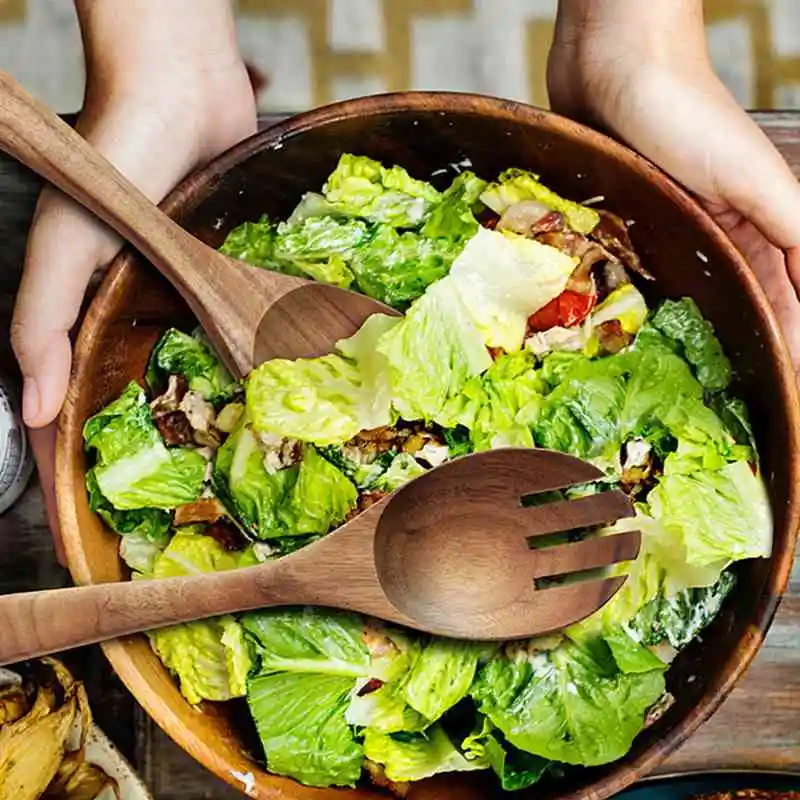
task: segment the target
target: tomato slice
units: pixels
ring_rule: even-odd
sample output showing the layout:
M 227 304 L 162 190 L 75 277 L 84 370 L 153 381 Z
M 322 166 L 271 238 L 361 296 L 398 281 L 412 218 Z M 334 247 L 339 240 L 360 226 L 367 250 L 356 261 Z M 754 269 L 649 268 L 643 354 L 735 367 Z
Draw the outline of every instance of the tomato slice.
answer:
M 528 323 L 531 331 L 536 332 L 544 331 L 557 326 L 564 327 L 569 327 L 579 324 L 587 317 L 596 304 L 596 294 L 583 294 L 570 290 L 566 290 L 528 318 Z

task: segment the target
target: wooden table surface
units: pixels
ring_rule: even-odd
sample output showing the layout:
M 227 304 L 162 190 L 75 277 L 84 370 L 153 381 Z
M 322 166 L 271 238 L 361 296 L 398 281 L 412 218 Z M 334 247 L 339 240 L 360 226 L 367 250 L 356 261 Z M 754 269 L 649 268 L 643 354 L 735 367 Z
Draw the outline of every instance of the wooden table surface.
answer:
M 800 556 L 786 594 L 760 655 L 721 709 L 693 738 L 661 767 L 662 772 L 715 768 L 800 769 Z M 98 648 L 88 648 L 69 654 L 69 663 L 87 684 L 96 719 L 146 781 L 157 800 L 190 800 L 236 798 L 243 797 L 198 765 L 152 723 L 114 675 Z M 62 586 L 69 583 L 68 573 L 59 567 L 52 550 L 39 487 L 35 479 L 22 498 L 0 518 L 0 593 Z M 14 371 L 7 333 L 33 207 L 40 182 L 25 169 L 0 154 L 0 331 L 0 372 Z M 800 113 L 769 113 L 753 114 L 800 177 Z M 264 117 L 261 125 L 268 125 L 272 119 Z

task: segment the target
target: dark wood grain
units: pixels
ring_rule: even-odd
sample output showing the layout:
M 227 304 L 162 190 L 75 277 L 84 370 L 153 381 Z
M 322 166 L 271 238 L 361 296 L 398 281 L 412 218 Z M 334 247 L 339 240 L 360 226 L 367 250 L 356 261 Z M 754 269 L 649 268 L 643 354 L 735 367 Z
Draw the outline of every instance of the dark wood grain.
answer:
M 800 563 L 798 559 L 782 604 L 758 657 L 720 709 L 688 742 L 657 769 L 662 772 L 711 767 L 738 768 L 767 768 L 800 764 Z M 220 781 L 165 736 L 128 694 L 97 647 L 71 653 L 70 665 L 89 679 L 89 691 L 98 721 L 142 774 L 158 800 L 197 800 L 201 798 L 235 798 L 243 795 Z M 67 585 L 68 577 L 55 560 L 47 531 L 40 490 L 34 483 L 11 510 L 0 517 L 0 592 Z M 7 330 L 24 251 L 24 241 L 40 183 L 32 174 L 0 155 L 0 326 Z M 764 114 L 755 117 L 787 158 L 800 177 L 800 114 Z M 6 336 L 0 334 L 0 371 L 14 371 Z M 263 118 L 261 123 L 264 128 L 275 119 Z

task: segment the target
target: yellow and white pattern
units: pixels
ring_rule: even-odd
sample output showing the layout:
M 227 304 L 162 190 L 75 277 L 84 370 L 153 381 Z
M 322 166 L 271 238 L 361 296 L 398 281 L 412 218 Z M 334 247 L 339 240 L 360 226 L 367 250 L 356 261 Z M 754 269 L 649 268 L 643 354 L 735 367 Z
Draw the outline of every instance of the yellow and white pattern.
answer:
M 261 110 L 293 111 L 357 95 L 408 88 L 476 91 L 546 105 L 544 77 L 546 56 L 552 32 L 556 0 L 238 0 L 236 5 L 240 45 L 246 59 L 267 77 L 267 85 L 258 97 Z M 740 103 L 748 108 L 800 108 L 800 0 L 705 0 L 708 37 L 715 66 Z M 0 0 L 0 67 L 11 72 L 42 99 L 63 112 L 78 109 L 82 98 L 83 72 L 80 42 L 72 2 L 65 0 Z

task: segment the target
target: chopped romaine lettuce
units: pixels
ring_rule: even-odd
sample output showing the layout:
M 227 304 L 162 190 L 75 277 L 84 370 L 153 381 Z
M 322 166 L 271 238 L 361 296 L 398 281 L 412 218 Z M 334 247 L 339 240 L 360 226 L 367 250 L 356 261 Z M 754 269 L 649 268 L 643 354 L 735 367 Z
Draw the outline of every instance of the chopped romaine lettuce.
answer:
M 726 570 L 719 578 L 715 584 L 706 587 L 686 589 L 669 596 L 661 593 L 642 608 L 630 622 L 627 628 L 646 646 L 655 646 L 666 642 L 676 650 L 680 650 L 695 638 L 716 616 L 736 582 L 732 572 Z
M 500 447 L 533 447 L 532 429 L 536 422 L 542 402 L 543 383 L 536 371 L 534 359 L 528 352 L 501 355 L 483 375 L 471 378 L 464 387 L 462 393 L 449 401 L 439 420 L 449 428 L 460 426 L 470 431 L 471 450 L 480 451 Z
M 437 418 L 449 398 L 458 394 L 468 379 L 486 370 L 493 363 L 480 335 L 471 322 L 466 308 L 455 293 L 448 277 L 432 285 L 421 298 L 413 304 L 403 321 L 381 337 L 376 348 L 387 357 L 394 407 L 401 417 L 408 420 L 422 419 L 428 421 Z
M 596 227 L 600 219 L 599 214 L 593 209 L 563 198 L 539 182 L 538 175 L 519 169 L 508 169 L 501 174 L 496 182 L 492 183 L 480 196 L 483 203 L 500 215 L 509 207 L 524 200 L 535 200 L 554 211 L 562 213 L 570 227 L 577 232 L 588 234 Z
M 148 632 L 152 647 L 166 667 L 178 677 L 182 693 L 190 703 L 198 703 L 202 700 L 222 701 L 243 696 L 245 692 L 245 680 L 251 664 L 249 648 L 234 617 L 227 616 L 172 626 Z M 193 575 L 237 568 L 237 560 L 212 538 L 201 534 L 202 526 L 187 526 L 178 530 L 164 551 L 156 557 L 151 576 L 156 579 Z
M 275 228 L 266 216 L 262 216 L 257 222 L 245 222 L 234 228 L 229 232 L 220 248 L 221 252 L 229 256 L 246 262 L 252 266 L 273 269 L 278 269 L 273 254 L 273 247 L 275 235 Z
M 363 622 L 355 615 L 305 609 L 283 609 L 246 614 L 241 623 L 255 641 L 259 673 L 250 679 L 248 687 L 248 703 L 261 740 L 270 770 L 279 774 L 288 775 L 308 785 L 354 785 L 361 773 L 363 752 L 344 716 L 357 679 L 369 676 L 371 667 L 369 653 L 362 639 Z
M 643 644 L 639 642 L 627 631 L 620 627 L 610 627 L 603 635 L 603 639 L 610 649 L 613 657 L 620 671 L 624 673 L 645 673 L 654 670 L 665 670 L 668 665 L 662 661 Z
M 213 538 L 202 533 L 203 528 L 200 524 L 178 528 L 168 545 L 157 558 L 152 573 L 154 578 L 165 578 L 186 576 L 233 569 L 237 567 L 236 557 L 227 551 Z
M 401 682 L 400 691 L 408 704 L 425 718 L 435 720 L 466 696 L 472 683 L 479 661 L 494 649 L 491 644 L 433 638 L 427 641 Z
M 518 350 L 523 346 L 528 317 L 562 293 L 577 263 L 570 256 L 555 248 L 513 233 L 496 231 L 481 228 L 468 242 L 451 267 L 449 279 L 452 287 L 467 309 L 473 323 L 487 346 L 501 348 L 510 353 Z
M 257 641 L 261 672 L 285 671 L 308 672 L 356 678 L 370 676 L 371 666 L 369 653 L 362 639 L 363 622 L 357 615 L 313 609 L 292 609 L 252 612 L 242 617 L 244 629 Z
M 87 450 L 95 450 L 98 457 L 93 474 L 99 490 L 116 510 L 128 510 L 148 508 L 170 509 L 196 500 L 202 489 L 207 461 L 198 452 L 182 448 L 167 448 L 156 427 L 143 390 L 136 382 L 131 382 L 120 397 L 87 421 L 84 427 L 84 439 Z
M 698 380 L 703 387 L 711 391 L 726 389 L 731 379 L 731 365 L 724 353 L 711 325 L 702 315 L 695 302 L 690 298 L 683 298 L 676 301 L 666 300 L 656 311 L 651 324 L 662 333 L 681 345 L 686 358 L 695 369 Z
M 138 533 L 133 533 L 123 536 L 120 540 L 119 549 L 120 557 L 127 566 L 132 570 L 134 575 L 139 574 L 147 577 L 151 576 L 156 561 L 166 544 L 151 540 L 145 535 Z
M 293 225 L 282 223 L 278 226 L 278 231 L 274 243 L 274 255 L 281 260 L 300 262 L 311 261 L 323 261 L 335 255 L 348 259 L 358 246 L 364 242 L 368 235 L 368 226 L 360 220 L 340 220 L 330 216 L 313 216 Z
M 297 478 L 287 498 L 286 506 L 279 511 L 286 521 L 289 535 L 325 534 L 333 527 L 339 525 L 356 506 L 358 495 L 355 485 L 335 466 L 327 460 L 312 446 L 306 446 Z
M 447 275 L 453 262 L 463 249 L 463 244 L 460 240 L 427 238 L 413 231 L 398 232 L 390 226 L 380 226 L 368 241 L 355 252 L 351 263 L 360 291 L 386 304 L 399 309 L 404 309 L 413 301 L 420 297 L 431 284 Z
M 398 166 L 387 168 L 367 157 L 343 154 L 334 172 L 330 175 L 323 188 L 325 198 L 337 212 L 397 227 L 414 227 L 423 220 L 430 207 L 440 201 L 442 195 L 428 183 L 413 178 L 402 168 Z
M 287 529 L 280 512 L 297 479 L 298 469 L 294 466 L 267 473 L 264 463 L 264 455 L 258 444 L 256 435 L 248 424 L 243 423 L 231 434 L 216 454 L 212 476 L 215 492 L 251 535 L 263 539 L 267 539 L 286 535 Z
M 430 725 L 430 721 L 409 706 L 394 684 L 388 683 L 365 695 L 354 694 L 345 716 L 350 725 L 368 728 L 377 733 L 394 733 L 402 731 L 411 732 L 422 731 Z
M 167 669 L 177 676 L 182 694 L 193 705 L 203 700 L 224 701 L 245 695 L 245 680 L 251 664 L 247 643 L 241 634 L 238 624 L 233 617 L 228 616 L 181 624 L 149 632 L 152 647 Z
M 303 359 L 295 361 L 276 359 L 265 362 L 251 372 L 246 381 L 246 398 L 247 412 L 254 430 L 322 445 L 342 443 L 350 439 L 360 431 L 385 425 L 390 423 L 389 404 L 377 409 L 370 387 L 374 384 L 354 364 L 339 355 L 332 354 L 315 359 Z
M 407 453 L 399 453 L 393 459 L 389 467 L 370 484 L 370 489 L 388 492 L 392 492 L 413 479 L 425 473 L 426 469 L 411 455 Z
M 364 754 L 369 760 L 383 765 L 388 780 L 398 782 L 417 781 L 442 772 L 472 771 L 486 768 L 482 764 L 467 760 L 451 741 L 442 727 L 437 724 L 420 733 L 385 734 L 366 728 L 364 735 Z
M 479 197 L 488 184 L 472 172 L 467 170 L 458 175 L 442 196 L 441 202 L 433 208 L 421 230 L 423 237 L 442 238 L 463 242 L 475 235 L 480 227 L 473 210 L 479 203 Z
M 133 537 L 143 542 L 147 541 L 159 549 L 163 548 L 169 540 L 169 531 L 173 517 L 169 511 L 158 508 L 145 508 L 126 510 L 116 510 L 102 494 L 96 480 L 94 469 L 89 469 L 86 474 L 86 484 L 90 509 L 101 516 L 111 529 L 125 537 Z
M 621 757 L 628 751 L 634 738 L 642 729 L 646 712 L 664 693 L 664 678 L 662 670 L 625 674 L 608 664 L 599 662 L 586 650 L 571 642 L 564 642 L 555 649 L 524 659 L 495 658 L 480 670 L 471 690 L 478 707 L 515 747 L 546 759 L 571 764 L 590 766 L 605 764 Z
M 154 395 L 163 392 L 166 387 L 166 375 L 173 374 L 185 376 L 190 390 L 197 392 L 205 399 L 215 404 L 225 402 L 238 390 L 239 386 L 211 348 L 200 329 L 190 336 L 174 328 L 168 330 L 158 342 L 150 357 L 147 372 L 147 382 Z
M 754 475 L 746 462 L 737 461 L 715 471 L 704 471 L 686 475 L 665 475 L 647 497 L 653 517 L 660 522 L 668 534 L 664 542 L 664 558 L 676 556 L 676 547 L 681 549 L 684 563 L 692 567 L 718 567 L 720 571 L 733 562 L 743 559 L 768 557 L 772 549 L 772 519 L 768 496 L 762 478 Z
M 538 756 L 519 750 L 507 742 L 500 731 L 496 729 L 486 717 L 480 717 L 474 733 L 469 735 L 462 743 L 462 749 L 467 759 L 479 764 L 487 764 L 495 773 L 500 781 L 502 788 L 507 791 L 517 791 L 528 787 L 538 782 L 549 768 L 551 762 Z

